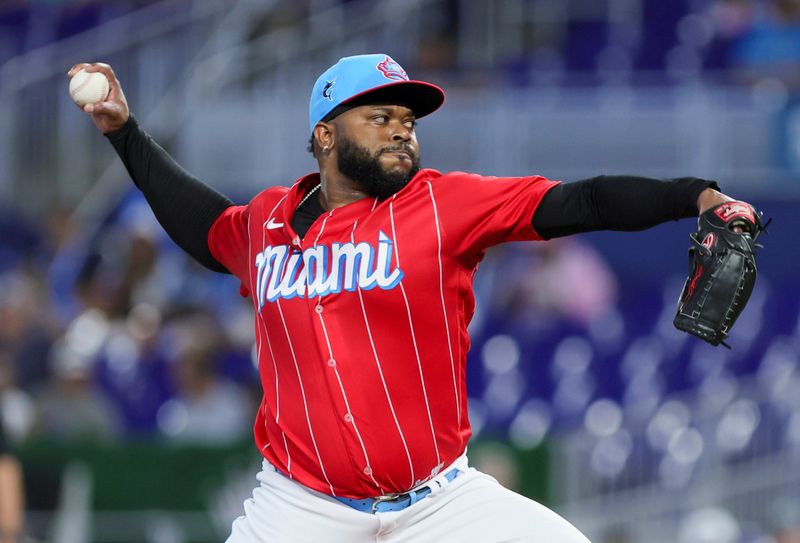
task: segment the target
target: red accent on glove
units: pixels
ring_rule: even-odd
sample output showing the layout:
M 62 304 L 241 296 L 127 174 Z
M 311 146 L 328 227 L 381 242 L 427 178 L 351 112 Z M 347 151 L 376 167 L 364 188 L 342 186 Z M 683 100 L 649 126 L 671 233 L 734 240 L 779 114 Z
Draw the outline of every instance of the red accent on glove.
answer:
M 744 202 L 738 201 L 731 201 L 720 205 L 713 210 L 716 215 L 723 221 L 727 223 L 733 219 L 738 218 L 743 218 L 748 220 L 754 225 L 756 222 L 755 212 L 752 206 Z
M 684 300 L 689 299 L 693 294 L 696 288 L 698 280 L 704 271 L 703 265 L 698 265 L 695 274 L 690 283 Z

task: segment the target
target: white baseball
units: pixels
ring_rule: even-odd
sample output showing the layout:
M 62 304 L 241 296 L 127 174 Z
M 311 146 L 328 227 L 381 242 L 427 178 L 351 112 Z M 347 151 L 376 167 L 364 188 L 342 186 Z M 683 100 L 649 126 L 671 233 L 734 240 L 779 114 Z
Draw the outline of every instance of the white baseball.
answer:
M 70 95 L 74 102 L 81 107 L 87 104 L 103 101 L 108 96 L 109 90 L 109 84 L 105 75 L 98 72 L 89 73 L 82 69 L 73 76 L 70 81 L 69 88 Z

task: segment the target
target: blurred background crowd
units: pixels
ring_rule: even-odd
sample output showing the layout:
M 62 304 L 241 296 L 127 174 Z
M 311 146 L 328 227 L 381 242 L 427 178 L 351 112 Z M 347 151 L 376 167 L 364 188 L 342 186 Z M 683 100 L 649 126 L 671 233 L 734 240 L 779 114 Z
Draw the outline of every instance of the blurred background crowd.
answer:
M 732 68 L 758 76 L 768 73 L 798 83 L 795 63 L 800 55 L 797 32 L 800 10 L 794 0 L 678 0 L 670 3 L 617 1 L 593 2 L 552 2 L 529 0 L 486 2 L 479 3 L 460 0 L 446 0 L 425 5 L 424 18 L 416 22 L 420 42 L 414 58 L 404 59 L 418 70 L 458 71 L 466 54 L 477 53 L 470 63 L 483 64 L 522 83 L 557 69 L 572 74 L 620 70 L 681 72 L 726 70 Z M 140 9 L 163 2 L 159 0 L 122 0 L 111 2 L 92 0 L 5 0 L 0 18 L 3 35 L 0 45 L 0 60 L 6 61 L 19 54 L 69 38 Z M 246 39 L 256 40 L 278 29 L 308 25 L 313 17 L 342 5 L 357 4 L 357 0 L 300 0 L 293 2 L 269 1 L 252 13 L 242 31 Z M 520 17 L 516 48 L 510 51 L 490 51 L 480 40 L 462 36 L 461 31 L 479 29 L 483 17 Z M 497 29 L 482 27 L 480 35 Z M 187 6 L 174 6 L 178 10 L 185 10 Z M 414 8 L 422 3 L 413 1 Z
M 449 95 L 443 110 L 419 124 L 424 166 L 500 175 L 539 174 L 568 181 L 605 173 L 632 173 L 662 177 L 697 176 L 718 179 L 724 192 L 753 202 L 776 220 L 760 258 L 760 283 L 730 338 L 733 350 L 714 349 L 671 328 L 693 223 L 685 221 L 634 234 L 598 233 L 550 242 L 497 247 L 482 264 L 475 283 L 478 304 L 468 371 L 474 462 L 509 485 L 556 508 L 598 543 L 800 543 L 800 255 L 792 235 L 800 226 L 800 0 L 207 0 L 131 0 L 127 1 L 7 0 L 0 3 L 0 422 L 5 448 L 23 466 L 27 537 L 60 543 L 220 541 L 251 488 L 258 458 L 249 441 L 260 390 L 254 361 L 251 307 L 231 277 L 209 273 L 184 256 L 161 230 L 105 140 L 68 99 L 65 72 L 77 61 L 104 61 L 114 65 L 138 120 L 189 170 L 241 203 L 266 186 L 289 183 L 315 167 L 305 150 L 307 96 L 316 75 L 343 55 L 387 51 L 413 76 L 439 82 Z

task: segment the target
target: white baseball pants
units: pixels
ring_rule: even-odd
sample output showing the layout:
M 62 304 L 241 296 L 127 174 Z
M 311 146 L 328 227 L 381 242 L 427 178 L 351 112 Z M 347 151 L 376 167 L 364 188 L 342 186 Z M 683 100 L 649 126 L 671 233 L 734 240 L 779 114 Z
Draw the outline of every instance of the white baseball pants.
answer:
M 266 461 L 257 477 L 260 484 L 253 490 L 253 497 L 244 502 L 245 514 L 234 521 L 228 543 L 473 543 L 529 542 L 542 543 L 589 543 L 588 539 L 567 521 L 543 505 L 504 488 L 492 477 L 467 466 L 467 460 L 464 456 L 440 473 L 446 473 L 453 467 L 463 467 L 463 471 L 450 484 L 442 475 L 429 482 L 433 490 L 428 496 L 402 511 L 371 514 L 358 511 L 328 496 L 310 489 L 287 478 Z

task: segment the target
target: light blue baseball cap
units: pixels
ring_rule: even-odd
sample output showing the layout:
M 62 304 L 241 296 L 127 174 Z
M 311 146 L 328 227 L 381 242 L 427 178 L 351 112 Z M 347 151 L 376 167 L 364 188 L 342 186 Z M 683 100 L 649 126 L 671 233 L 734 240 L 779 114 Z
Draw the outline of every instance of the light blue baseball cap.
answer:
M 411 108 L 417 118 L 430 114 L 441 106 L 445 98 L 444 90 L 434 84 L 410 79 L 403 68 L 387 54 L 368 54 L 341 58 L 338 62 L 329 68 L 317 79 L 310 96 L 309 111 L 310 133 L 318 123 L 327 118 L 331 113 L 335 115 L 344 111 L 340 106 L 354 106 L 383 101 L 404 105 Z

